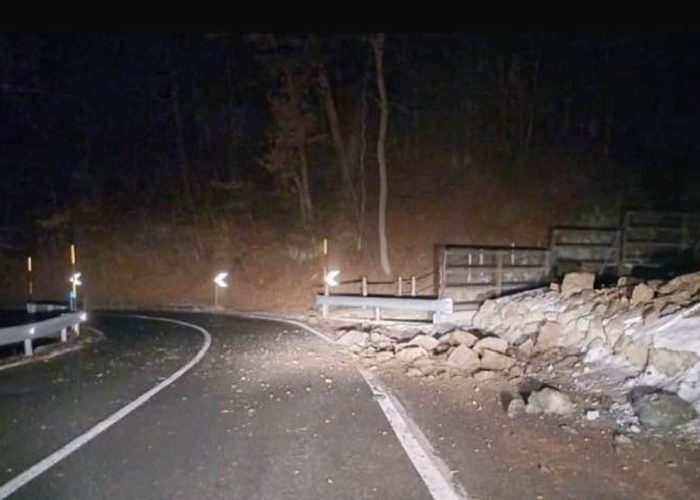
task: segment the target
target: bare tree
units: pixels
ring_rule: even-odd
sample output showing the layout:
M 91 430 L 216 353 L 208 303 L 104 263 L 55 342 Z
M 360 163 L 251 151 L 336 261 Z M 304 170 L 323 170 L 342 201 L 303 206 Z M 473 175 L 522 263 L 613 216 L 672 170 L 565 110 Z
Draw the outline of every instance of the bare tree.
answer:
M 311 113 L 304 109 L 302 102 L 302 93 L 309 83 L 306 75 L 294 75 L 286 70 L 283 76 L 284 86 L 281 95 L 270 97 L 269 102 L 275 125 L 274 130 L 270 135 L 271 146 L 263 162 L 264 167 L 273 174 L 289 189 L 297 193 L 299 205 L 301 222 L 307 229 L 313 221 L 313 207 L 309 179 L 309 167 L 306 149 L 309 143 L 313 141 L 310 135 L 316 125 Z
M 177 137 L 177 147 L 178 163 L 181 175 L 183 194 L 187 208 L 190 212 L 194 212 L 194 202 L 191 188 L 190 173 L 190 168 L 185 143 L 184 128 L 180 98 L 180 92 L 176 73 L 171 64 L 170 71 L 170 92 L 172 111 Z
M 386 135 L 388 126 L 389 108 L 384 78 L 383 63 L 385 34 L 381 33 L 370 38 L 371 43 L 375 58 L 377 75 L 377 84 L 380 100 L 380 114 L 379 135 L 377 141 L 377 154 L 380 186 L 379 195 L 378 222 L 378 232 L 380 252 L 380 260 L 382 269 L 385 274 L 392 274 L 388 256 L 388 249 L 386 225 L 386 217 L 388 190 L 386 157 L 385 152 Z

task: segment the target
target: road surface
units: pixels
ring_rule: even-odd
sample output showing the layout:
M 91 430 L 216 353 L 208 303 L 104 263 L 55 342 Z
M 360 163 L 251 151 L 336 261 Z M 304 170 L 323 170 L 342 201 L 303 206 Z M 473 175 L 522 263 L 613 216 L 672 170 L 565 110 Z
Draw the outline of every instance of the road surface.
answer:
M 204 356 L 193 368 L 105 430 L 17 488 L 10 498 L 95 499 L 104 498 L 293 499 L 336 498 L 426 499 L 432 497 L 361 376 L 349 360 L 319 338 L 303 330 L 283 324 L 218 315 L 170 314 L 166 317 L 199 325 L 211 334 L 211 344 L 205 353 L 205 335 L 190 326 L 121 315 L 97 315 L 89 324 L 103 332 L 106 338 L 81 350 L 43 362 L 33 363 L 0 372 L 0 485 L 19 485 L 23 474 L 36 463 L 46 465 L 46 457 L 164 381 L 202 352 Z

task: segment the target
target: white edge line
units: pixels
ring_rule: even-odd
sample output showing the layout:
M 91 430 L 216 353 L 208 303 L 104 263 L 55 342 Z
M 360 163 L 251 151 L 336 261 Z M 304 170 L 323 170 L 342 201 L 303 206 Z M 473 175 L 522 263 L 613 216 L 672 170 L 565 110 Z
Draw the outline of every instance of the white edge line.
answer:
M 193 328 L 203 335 L 205 339 L 204 343 L 195 356 L 186 364 L 167 378 L 88 430 L 48 456 L 35 464 L 0 487 L 0 499 L 4 499 L 23 486 L 77 450 L 144 404 L 158 393 L 181 377 L 200 361 L 209 349 L 211 342 L 211 336 L 208 331 L 197 325 L 172 319 L 153 316 L 129 315 L 122 316 L 167 322 Z
M 385 389 L 378 376 L 363 368 L 357 368 L 371 390 L 391 427 L 412 463 L 432 496 L 436 500 L 470 500 L 462 486 L 451 480 L 449 469 L 440 458 L 435 455 L 429 442 L 418 426 L 409 416 L 398 400 Z M 299 321 L 257 314 L 237 313 L 227 313 L 234 316 L 280 322 L 298 326 L 332 344 L 337 344 L 332 339 L 323 333 Z

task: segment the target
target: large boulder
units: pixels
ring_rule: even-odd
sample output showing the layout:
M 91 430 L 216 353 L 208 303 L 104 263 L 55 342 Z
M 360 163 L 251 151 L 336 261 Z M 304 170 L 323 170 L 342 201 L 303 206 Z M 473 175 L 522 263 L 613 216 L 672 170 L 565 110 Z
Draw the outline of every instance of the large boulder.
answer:
M 477 353 L 464 345 L 460 345 L 451 353 L 447 360 L 448 367 L 469 373 L 473 372 L 480 368 L 480 361 Z
M 686 423 L 698 417 L 698 415 L 696 411 L 690 403 L 684 400 L 674 393 L 666 391 L 656 390 L 646 387 L 642 387 L 634 389 L 630 395 L 632 406 L 640 422 L 644 427 L 652 429 L 669 429 Z
M 348 347 L 355 345 L 362 346 L 362 347 L 366 346 L 369 338 L 369 334 L 368 333 L 355 330 L 351 330 L 341 336 L 336 342 L 340 345 Z
M 417 359 L 429 356 L 429 353 L 423 348 L 417 345 L 409 345 L 395 354 L 395 360 L 405 363 L 411 363 Z
M 515 360 L 509 357 L 490 350 L 485 350 L 481 358 L 480 363 L 482 369 L 499 371 L 500 370 L 506 370 L 515 364 Z
M 420 334 L 413 338 L 407 345 L 416 345 L 421 347 L 427 351 L 433 350 L 439 344 L 438 340 L 429 335 Z
M 499 353 L 505 353 L 508 347 L 508 342 L 504 339 L 497 337 L 486 337 L 479 340 L 474 344 L 473 349 L 479 353 L 483 353 L 486 349 L 492 351 Z
M 532 414 L 542 413 L 549 414 L 557 414 L 562 415 L 571 413 L 575 410 L 575 406 L 567 395 L 551 387 L 545 387 L 537 391 L 533 391 L 528 398 L 527 405 L 525 409 L 527 413 Z
M 472 347 L 478 340 L 477 336 L 471 333 L 459 330 L 451 332 L 451 340 L 454 345 L 464 345 L 468 347 Z

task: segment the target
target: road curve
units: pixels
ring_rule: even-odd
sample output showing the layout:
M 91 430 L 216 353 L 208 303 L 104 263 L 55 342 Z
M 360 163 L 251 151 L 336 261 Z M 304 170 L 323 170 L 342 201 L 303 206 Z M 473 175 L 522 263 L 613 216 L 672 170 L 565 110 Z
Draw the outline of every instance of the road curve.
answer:
M 362 378 L 349 361 L 322 340 L 298 328 L 271 322 L 214 315 L 168 314 L 169 318 L 198 325 L 211 334 L 211 347 L 192 369 L 132 412 L 21 487 L 10 498 L 203 498 L 250 499 L 373 498 L 422 499 L 431 497 Z M 99 315 L 90 323 L 105 334 L 106 339 L 85 349 L 40 363 L 34 363 L 0 372 L 0 485 L 10 483 L 33 465 L 165 381 L 202 351 L 203 336 L 186 325 L 120 315 Z

